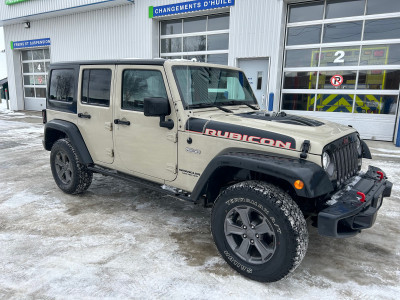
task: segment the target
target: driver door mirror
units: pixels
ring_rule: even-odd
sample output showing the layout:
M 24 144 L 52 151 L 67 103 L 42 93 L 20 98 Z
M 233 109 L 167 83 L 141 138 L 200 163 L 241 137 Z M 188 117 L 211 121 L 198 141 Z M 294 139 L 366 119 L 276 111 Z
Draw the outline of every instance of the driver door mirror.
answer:
M 160 127 L 171 129 L 174 127 L 174 121 L 172 120 L 165 120 L 165 116 L 170 114 L 171 112 L 169 101 L 167 98 L 145 98 L 144 101 L 144 115 L 147 116 L 159 116 L 160 118 Z
M 147 116 L 165 116 L 170 114 L 171 112 L 168 99 L 166 98 L 145 98 L 144 101 L 144 115 Z

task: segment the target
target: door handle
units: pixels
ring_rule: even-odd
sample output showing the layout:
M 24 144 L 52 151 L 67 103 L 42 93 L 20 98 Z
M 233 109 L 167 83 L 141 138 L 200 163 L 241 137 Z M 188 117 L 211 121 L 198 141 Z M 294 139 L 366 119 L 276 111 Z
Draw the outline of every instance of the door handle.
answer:
M 84 118 L 89 119 L 91 118 L 91 115 L 88 114 L 78 113 L 78 117 L 80 118 Z
M 130 121 L 124 121 L 119 119 L 115 119 L 114 122 L 114 124 L 123 125 L 129 126 L 130 125 Z

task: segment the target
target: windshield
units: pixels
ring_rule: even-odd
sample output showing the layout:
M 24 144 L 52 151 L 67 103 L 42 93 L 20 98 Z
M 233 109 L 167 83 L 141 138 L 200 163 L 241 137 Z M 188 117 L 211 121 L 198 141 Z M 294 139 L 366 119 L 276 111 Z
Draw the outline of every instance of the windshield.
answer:
M 173 71 L 185 109 L 213 106 L 228 105 L 253 104 L 257 104 L 256 99 L 246 78 L 243 72 L 234 70 L 209 67 L 193 66 L 174 66 Z

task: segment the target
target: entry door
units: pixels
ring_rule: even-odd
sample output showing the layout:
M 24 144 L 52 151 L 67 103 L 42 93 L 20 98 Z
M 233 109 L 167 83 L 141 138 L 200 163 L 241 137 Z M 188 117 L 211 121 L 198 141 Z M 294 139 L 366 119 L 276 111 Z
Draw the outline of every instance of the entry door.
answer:
M 94 162 L 101 165 L 108 164 L 112 164 L 114 160 L 112 122 L 113 110 L 112 102 L 114 90 L 113 86 L 115 73 L 115 66 L 111 65 L 105 65 L 101 66 L 96 66 L 81 67 L 80 74 L 78 98 L 78 127 L 82 135 Z
M 115 164 L 121 168 L 137 173 L 164 180 L 171 181 L 176 178 L 177 168 L 177 122 L 175 112 L 172 108 L 172 114 L 165 119 L 173 119 L 176 126 L 171 130 L 159 126 L 160 117 L 144 117 L 143 106 L 145 98 L 156 97 L 169 98 L 172 105 L 170 90 L 167 85 L 163 67 L 159 66 L 117 66 L 117 73 L 116 98 L 114 110 L 114 137 L 116 156 L 116 160 Z
M 267 104 L 268 98 L 268 79 L 269 61 L 266 57 L 261 59 L 238 59 L 238 67 L 242 69 L 245 73 L 254 93 L 261 108 L 267 108 L 268 102 Z

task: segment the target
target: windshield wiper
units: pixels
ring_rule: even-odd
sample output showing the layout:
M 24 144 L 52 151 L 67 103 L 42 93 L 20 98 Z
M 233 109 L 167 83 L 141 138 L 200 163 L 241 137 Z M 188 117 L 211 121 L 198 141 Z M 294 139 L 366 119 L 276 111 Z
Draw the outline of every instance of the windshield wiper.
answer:
M 258 108 L 253 105 L 243 101 L 234 101 L 230 100 L 232 101 L 222 102 L 226 105 L 245 105 L 254 110 L 258 110 Z
M 190 108 L 202 108 L 211 107 L 215 107 L 225 112 L 229 113 L 233 113 L 232 111 L 219 105 L 212 103 L 200 103 L 192 105 L 191 104 Z
M 242 103 L 243 104 L 254 110 L 258 110 L 258 108 L 248 103 L 244 103 L 246 102 Z

